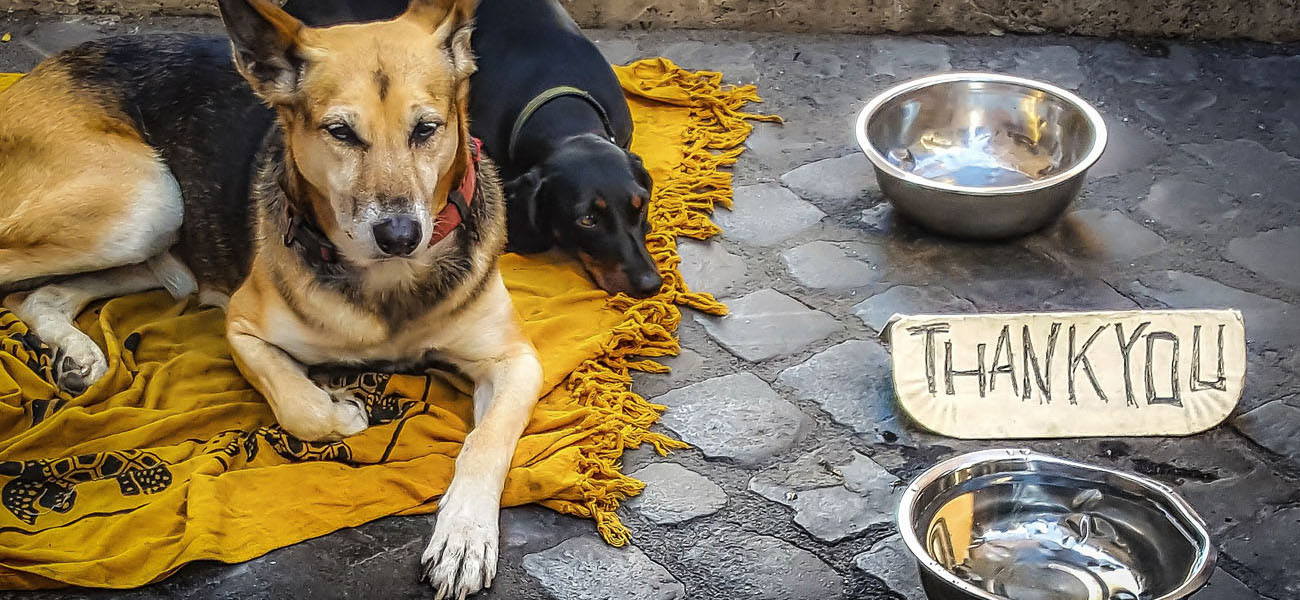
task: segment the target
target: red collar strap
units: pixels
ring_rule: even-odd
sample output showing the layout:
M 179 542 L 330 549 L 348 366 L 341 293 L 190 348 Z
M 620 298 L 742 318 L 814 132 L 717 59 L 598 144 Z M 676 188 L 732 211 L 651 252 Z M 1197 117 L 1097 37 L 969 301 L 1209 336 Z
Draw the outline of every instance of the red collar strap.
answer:
M 477 171 L 481 159 L 482 141 L 471 137 L 471 160 L 458 188 L 450 193 L 445 207 L 437 216 L 429 246 L 436 245 L 461 226 L 469 214 L 469 205 L 474 199 L 477 188 Z M 289 224 L 284 239 L 285 246 L 301 246 L 308 262 L 315 264 L 330 264 L 338 262 L 338 251 L 319 227 L 310 217 L 303 214 L 290 202 L 286 202 Z
M 471 160 L 458 188 L 449 194 L 447 203 L 443 210 L 437 215 L 433 233 L 429 243 L 430 247 L 437 244 L 448 236 L 463 223 L 464 219 L 469 216 L 469 205 L 474 199 L 477 187 L 477 172 L 481 156 L 482 142 L 477 138 L 471 138 Z

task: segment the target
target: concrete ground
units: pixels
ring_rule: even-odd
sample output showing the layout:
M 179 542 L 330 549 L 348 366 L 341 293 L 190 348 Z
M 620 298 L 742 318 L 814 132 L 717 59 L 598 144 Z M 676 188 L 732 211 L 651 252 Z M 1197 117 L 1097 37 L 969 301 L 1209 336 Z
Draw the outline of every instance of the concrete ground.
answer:
M 1221 552 L 1214 579 L 1196 600 L 1300 599 L 1300 266 L 1300 47 L 1235 44 L 1130 43 L 1073 37 L 873 37 L 593 31 L 612 62 L 665 54 L 687 67 L 723 70 L 731 81 L 756 82 L 768 102 L 759 108 L 785 116 L 785 126 L 760 126 L 736 170 L 736 211 L 716 216 L 728 232 L 716 242 L 683 244 L 687 279 L 730 300 L 732 315 L 720 321 L 689 315 L 680 332 L 686 348 L 670 375 L 641 377 L 636 389 L 671 407 L 661 424 L 695 446 L 664 459 L 642 450 L 628 454 L 625 468 L 650 484 L 645 494 L 622 511 L 635 534 L 634 546 L 617 551 L 600 543 L 590 523 L 531 508 L 505 511 L 501 573 L 488 599 L 773 598 L 924 598 L 890 522 L 897 485 L 941 458 L 991 446 L 925 434 L 901 419 L 892 405 L 885 352 L 875 340 L 883 319 L 893 311 L 1238 307 L 1244 311 L 1250 338 L 1247 391 L 1231 421 L 1209 433 L 1182 439 L 1067 440 L 1023 444 L 1040 451 L 1146 474 L 1173 485 L 1206 518 Z M 1025 239 L 999 244 L 961 244 L 926 234 L 893 217 L 850 133 L 855 113 L 871 95 L 904 78 L 948 69 L 990 69 L 1047 79 L 1093 100 L 1110 122 L 1113 142 L 1064 223 Z M 157 586 L 126 592 L 80 591 L 15 595 L 23 598 L 88 597 L 319 598 L 426 597 L 430 591 L 417 583 L 417 564 L 429 527 L 429 518 L 390 518 L 283 549 L 242 565 L 193 564 Z M 68 24 L 15 17 L 0 23 L 15 39 L 0 46 L 0 70 L 27 69 L 44 53 L 85 37 L 158 29 L 215 29 L 213 20 L 124 21 L 102 17 Z

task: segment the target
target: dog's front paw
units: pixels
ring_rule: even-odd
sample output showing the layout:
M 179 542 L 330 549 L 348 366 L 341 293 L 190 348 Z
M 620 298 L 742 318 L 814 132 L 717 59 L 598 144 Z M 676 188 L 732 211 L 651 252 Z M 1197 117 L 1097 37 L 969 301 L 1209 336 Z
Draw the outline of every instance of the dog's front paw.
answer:
M 334 442 L 361 433 L 368 427 L 369 419 L 364 407 L 359 402 L 335 399 L 330 393 L 314 387 L 311 392 L 301 399 L 281 401 L 277 404 L 283 409 L 276 411 L 278 422 L 287 432 L 304 441 L 319 442 Z
M 107 373 L 108 365 L 103 353 L 90 338 L 83 334 L 76 336 L 68 336 L 68 339 L 58 340 L 58 352 L 53 362 L 53 367 L 55 379 L 61 389 L 75 396 L 80 395 Z
M 431 541 L 422 557 L 423 579 L 429 582 L 435 590 L 435 600 L 454 598 L 461 600 L 490 586 L 496 574 L 499 537 L 496 503 L 485 500 L 479 507 L 471 508 L 455 502 L 455 498 L 445 497 L 439 509 Z

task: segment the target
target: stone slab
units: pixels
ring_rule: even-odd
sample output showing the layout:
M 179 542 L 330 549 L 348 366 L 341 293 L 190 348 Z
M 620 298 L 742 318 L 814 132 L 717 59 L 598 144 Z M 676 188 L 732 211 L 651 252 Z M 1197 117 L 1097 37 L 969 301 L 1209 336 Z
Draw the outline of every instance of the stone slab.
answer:
M 682 562 L 695 572 L 705 577 L 709 586 L 725 592 L 725 598 L 739 600 L 822 600 L 841 597 L 844 590 L 843 578 L 813 553 L 771 536 L 736 533 L 718 533 L 700 540 L 682 554 Z
M 799 399 L 817 404 L 832 417 L 835 422 L 851 427 L 857 433 L 875 435 L 887 442 L 895 442 L 907 436 L 907 427 L 900 420 L 901 414 L 894 399 L 889 353 L 876 341 L 851 340 L 835 346 L 780 374 L 778 382 L 793 389 Z
M 674 600 L 686 597 L 684 587 L 666 569 L 649 558 L 645 553 L 635 546 L 614 548 L 595 536 L 583 536 L 568 540 L 548 550 L 525 556 L 523 560 L 524 569 L 558 600 Z M 636 585 L 610 585 L 619 582 L 636 582 Z
M 780 256 L 792 278 L 807 288 L 839 290 L 866 286 L 880 281 L 885 275 L 881 266 L 884 262 L 882 247 L 859 242 L 836 242 L 816 241 L 783 251 Z
M 818 161 L 801 166 L 788 172 L 781 176 L 781 183 L 804 199 L 827 204 L 843 205 L 855 202 L 864 202 L 870 197 L 880 193 L 873 166 L 863 153 L 859 152 L 839 157 Z
M 658 524 L 678 524 L 715 513 L 726 505 L 728 497 L 722 489 L 706 477 L 675 463 L 656 463 L 633 472 L 628 475 L 647 484 L 643 492 L 626 503 L 627 508 Z
M 767 499 L 788 506 L 795 511 L 794 522 L 814 537 L 825 542 L 834 543 L 862 532 L 873 526 L 890 522 L 896 503 L 901 492 L 898 479 L 868 457 L 857 452 L 824 448 L 802 456 L 795 461 L 767 470 L 750 479 L 749 489 Z
M 928 600 L 920 584 L 918 564 L 906 547 L 901 537 L 896 534 L 875 543 L 869 550 L 854 557 L 854 563 L 857 568 L 872 576 L 882 580 L 893 591 L 899 594 L 906 600 Z
M 1297 262 L 1300 257 L 1300 227 L 1292 226 L 1264 232 L 1252 237 L 1235 239 L 1228 246 L 1227 257 L 1271 280 L 1288 287 L 1300 290 L 1300 266 Z
M 652 401 L 669 407 L 660 420 L 662 425 L 680 436 L 682 440 L 696 447 L 708 457 L 729 459 L 747 465 L 761 463 L 789 448 L 801 438 L 811 425 L 810 421 L 797 407 L 778 396 L 765 381 L 750 373 L 737 373 L 693 384 L 657 397 Z
M 842 329 L 841 325 L 829 314 L 809 308 L 796 300 L 772 289 L 764 289 L 728 302 L 729 314 L 721 317 L 697 315 L 697 320 L 701 322 L 710 336 L 731 353 L 748 361 L 755 362 L 798 352 Z
M 773 183 L 736 187 L 733 210 L 717 210 L 713 216 L 714 220 L 724 231 L 724 239 L 761 246 L 770 246 L 778 244 L 821 221 L 826 215 L 814 205 L 798 198 L 794 193 Z

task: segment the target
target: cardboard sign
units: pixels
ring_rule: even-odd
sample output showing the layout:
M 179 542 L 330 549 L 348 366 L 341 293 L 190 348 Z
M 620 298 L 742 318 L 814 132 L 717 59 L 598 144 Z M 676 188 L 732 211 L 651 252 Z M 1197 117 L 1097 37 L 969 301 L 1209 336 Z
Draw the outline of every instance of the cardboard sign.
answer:
M 895 392 L 905 412 L 921 426 L 944 436 L 967 439 L 999 439 L 1107 436 L 1180 436 L 1201 432 L 1217 425 L 1229 415 L 1242 395 L 1246 358 L 1244 323 L 1240 311 L 1195 310 L 923 316 L 894 316 L 884 334 L 891 351 Z

